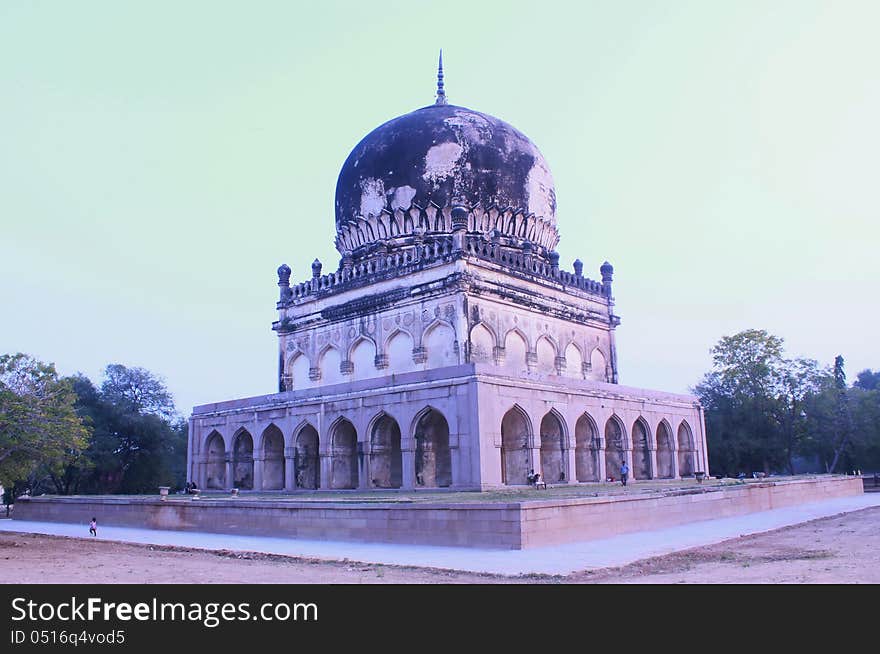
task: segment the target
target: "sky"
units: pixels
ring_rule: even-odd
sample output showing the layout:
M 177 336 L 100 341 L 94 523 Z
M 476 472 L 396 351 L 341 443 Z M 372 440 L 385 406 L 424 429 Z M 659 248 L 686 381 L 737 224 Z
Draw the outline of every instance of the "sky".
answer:
M 851 381 L 862 368 L 879 369 L 880 173 L 880 4 L 873 0 L 751 0 L 422 2 L 417 0 L 376 2 L 62 1 L 3 0 L 0 12 L 0 353 L 25 352 L 55 364 L 61 374 L 83 373 L 98 382 L 107 363 L 145 367 L 165 380 L 183 416 L 198 404 L 275 392 L 277 384 L 276 269 L 284 261 L 293 269 L 291 282 L 308 279 L 313 258 L 336 270 L 334 196 L 337 173 L 350 151 L 373 127 L 434 101 L 437 52 L 442 46 L 448 101 L 501 118 L 527 135 L 542 151 L 556 180 L 561 266 L 582 259 L 585 275 L 597 280 L 604 259 L 614 264 L 620 383 L 685 393 L 711 368 L 710 348 L 721 338 L 745 329 L 764 329 L 785 339 L 786 353 L 829 364 L 842 353 Z

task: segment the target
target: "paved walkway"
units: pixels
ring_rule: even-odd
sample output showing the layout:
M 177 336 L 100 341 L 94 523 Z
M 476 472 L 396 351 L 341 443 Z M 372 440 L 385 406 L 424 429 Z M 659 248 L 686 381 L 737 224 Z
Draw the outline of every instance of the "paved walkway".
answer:
M 535 573 L 563 575 L 577 571 L 624 565 L 642 559 L 715 543 L 745 535 L 767 531 L 816 519 L 880 505 L 880 492 L 836 499 L 722 519 L 702 521 L 664 529 L 627 534 L 591 541 L 521 550 L 491 550 L 487 549 L 310 540 L 99 526 L 101 540 L 188 547 L 211 550 L 251 551 L 329 560 L 345 560 L 392 565 L 417 566 L 512 575 Z M 0 520 L 0 531 L 88 537 L 88 524 L 77 524 Z

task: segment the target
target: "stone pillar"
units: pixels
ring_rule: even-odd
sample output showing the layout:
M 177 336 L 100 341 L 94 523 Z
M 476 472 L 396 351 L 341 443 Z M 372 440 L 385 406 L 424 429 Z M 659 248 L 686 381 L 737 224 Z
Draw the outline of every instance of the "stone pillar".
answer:
M 673 479 L 680 479 L 679 468 L 679 449 L 677 441 L 677 434 L 672 440 L 672 476 Z
M 186 482 L 191 482 L 198 479 L 198 471 L 197 456 L 198 452 L 195 446 L 197 440 L 194 436 L 195 429 L 195 422 L 191 417 L 188 422 L 187 441 L 188 439 L 187 450 L 187 469 Z
M 451 477 L 450 488 L 460 487 L 461 483 L 461 475 L 460 471 L 461 461 L 460 447 L 450 447 L 451 471 Z M 452 440 L 452 435 L 450 435 L 450 440 Z
M 597 440 L 599 449 L 597 451 L 598 460 L 597 464 L 598 476 L 600 482 L 604 482 L 607 478 L 606 462 L 605 439 L 599 438 Z
M 415 488 L 415 451 L 409 443 L 405 447 L 402 443 L 402 489 L 411 490 Z
M 626 449 L 622 450 L 622 460 L 626 462 L 629 468 L 629 472 L 627 478 L 627 484 L 634 482 L 634 465 L 633 450 L 632 435 L 630 432 L 629 438 L 625 438 L 626 445 Z
M 358 481 L 357 488 L 361 490 L 372 488 L 372 482 L 370 472 L 370 453 L 371 451 L 369 442 L 357 441 L 356 446 L 356 455 L 358 462 Z
M 287 491 L 293 491 L 296 487 L 296 479 L 295 460 L 294 456 L 295 452 L 295 447 L 286 447 L 284 450 L 285 458 L 284 462 L 285 468 L 285 480 L 284 489 Z
M 705 419 L 704 410 L 702 406 L 698 406 L 699 425 L 700 429 L 700 439 L 699 437 L 700 444 L 699 449 L 702 462 L 702 469 L 707 475 L 711 474 L 709 472 L 707 446 Z
M 319 487 L 322 489 L 329 489 L 330 487 L 332 464 L 331 457 L 329 454 L 319 453 L 320 479 Z
M 547 480 L 541 465 L 540 432 L 535 432 L 529 444 L 528 451 L 529 460 L 528 469 L 541 474 L 541 480 L 546 482 Z
M 227 455 L 226 463 L 225 486 L 227 490 L 233 488 L 234 477 L 233 462 L 231 455 Z
M 195 463 L 196 482 L 199 489 L 203 490 L 206 489 L 207 481 L 207 468 L 208 466 L 206 454 L 200 453 L 194 457 Z
M 263 472 L 264 454 L 255 452 L 253 456 L 254 473 L 253 486 L 253 490 L 258 491 L 263 489 Z
M 564 455 L 566 458 L 566 479 L 567 483 L 572 484 L 577 483 L 576 468 L 576 452 L 574 447 L 568 447 L 568 445 L 564 451 Z
M 657 455 L 656 442 L 652 448 L 649 444 L 648 453 L 648 460 L 650 468 L 649 473 L 649 479 L 655 479 L 658 477 L 657 470 Z

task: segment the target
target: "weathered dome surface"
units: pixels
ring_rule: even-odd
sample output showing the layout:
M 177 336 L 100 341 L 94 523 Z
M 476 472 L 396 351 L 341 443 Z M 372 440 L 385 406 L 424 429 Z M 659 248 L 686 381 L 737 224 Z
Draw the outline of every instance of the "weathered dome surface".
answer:
M 494 117 L 454 105 L 434 104 L 396 118 L 373 130 L 352 151 L 343 165 L 337 183 L 335 208 L 337 228 L 383 214 L 389 215 L 416 207 L 423 209 L 432 205 L 440 209 L 458 205 L 485 210 L 492 208 L 532 217 L 555 231 L 556 198 L 551 172 L 539 150 L 527 137 L 510 125 Z

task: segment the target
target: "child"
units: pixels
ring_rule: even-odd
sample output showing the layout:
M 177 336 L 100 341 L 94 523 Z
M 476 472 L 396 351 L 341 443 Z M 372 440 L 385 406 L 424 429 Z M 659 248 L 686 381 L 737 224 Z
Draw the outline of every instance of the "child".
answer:
M 89 525 L 89 531 L 91 535 L 96 537 L 97 533 L 96 530 L 97 524 L 96 519 L 97 518 L 93 517 Z

